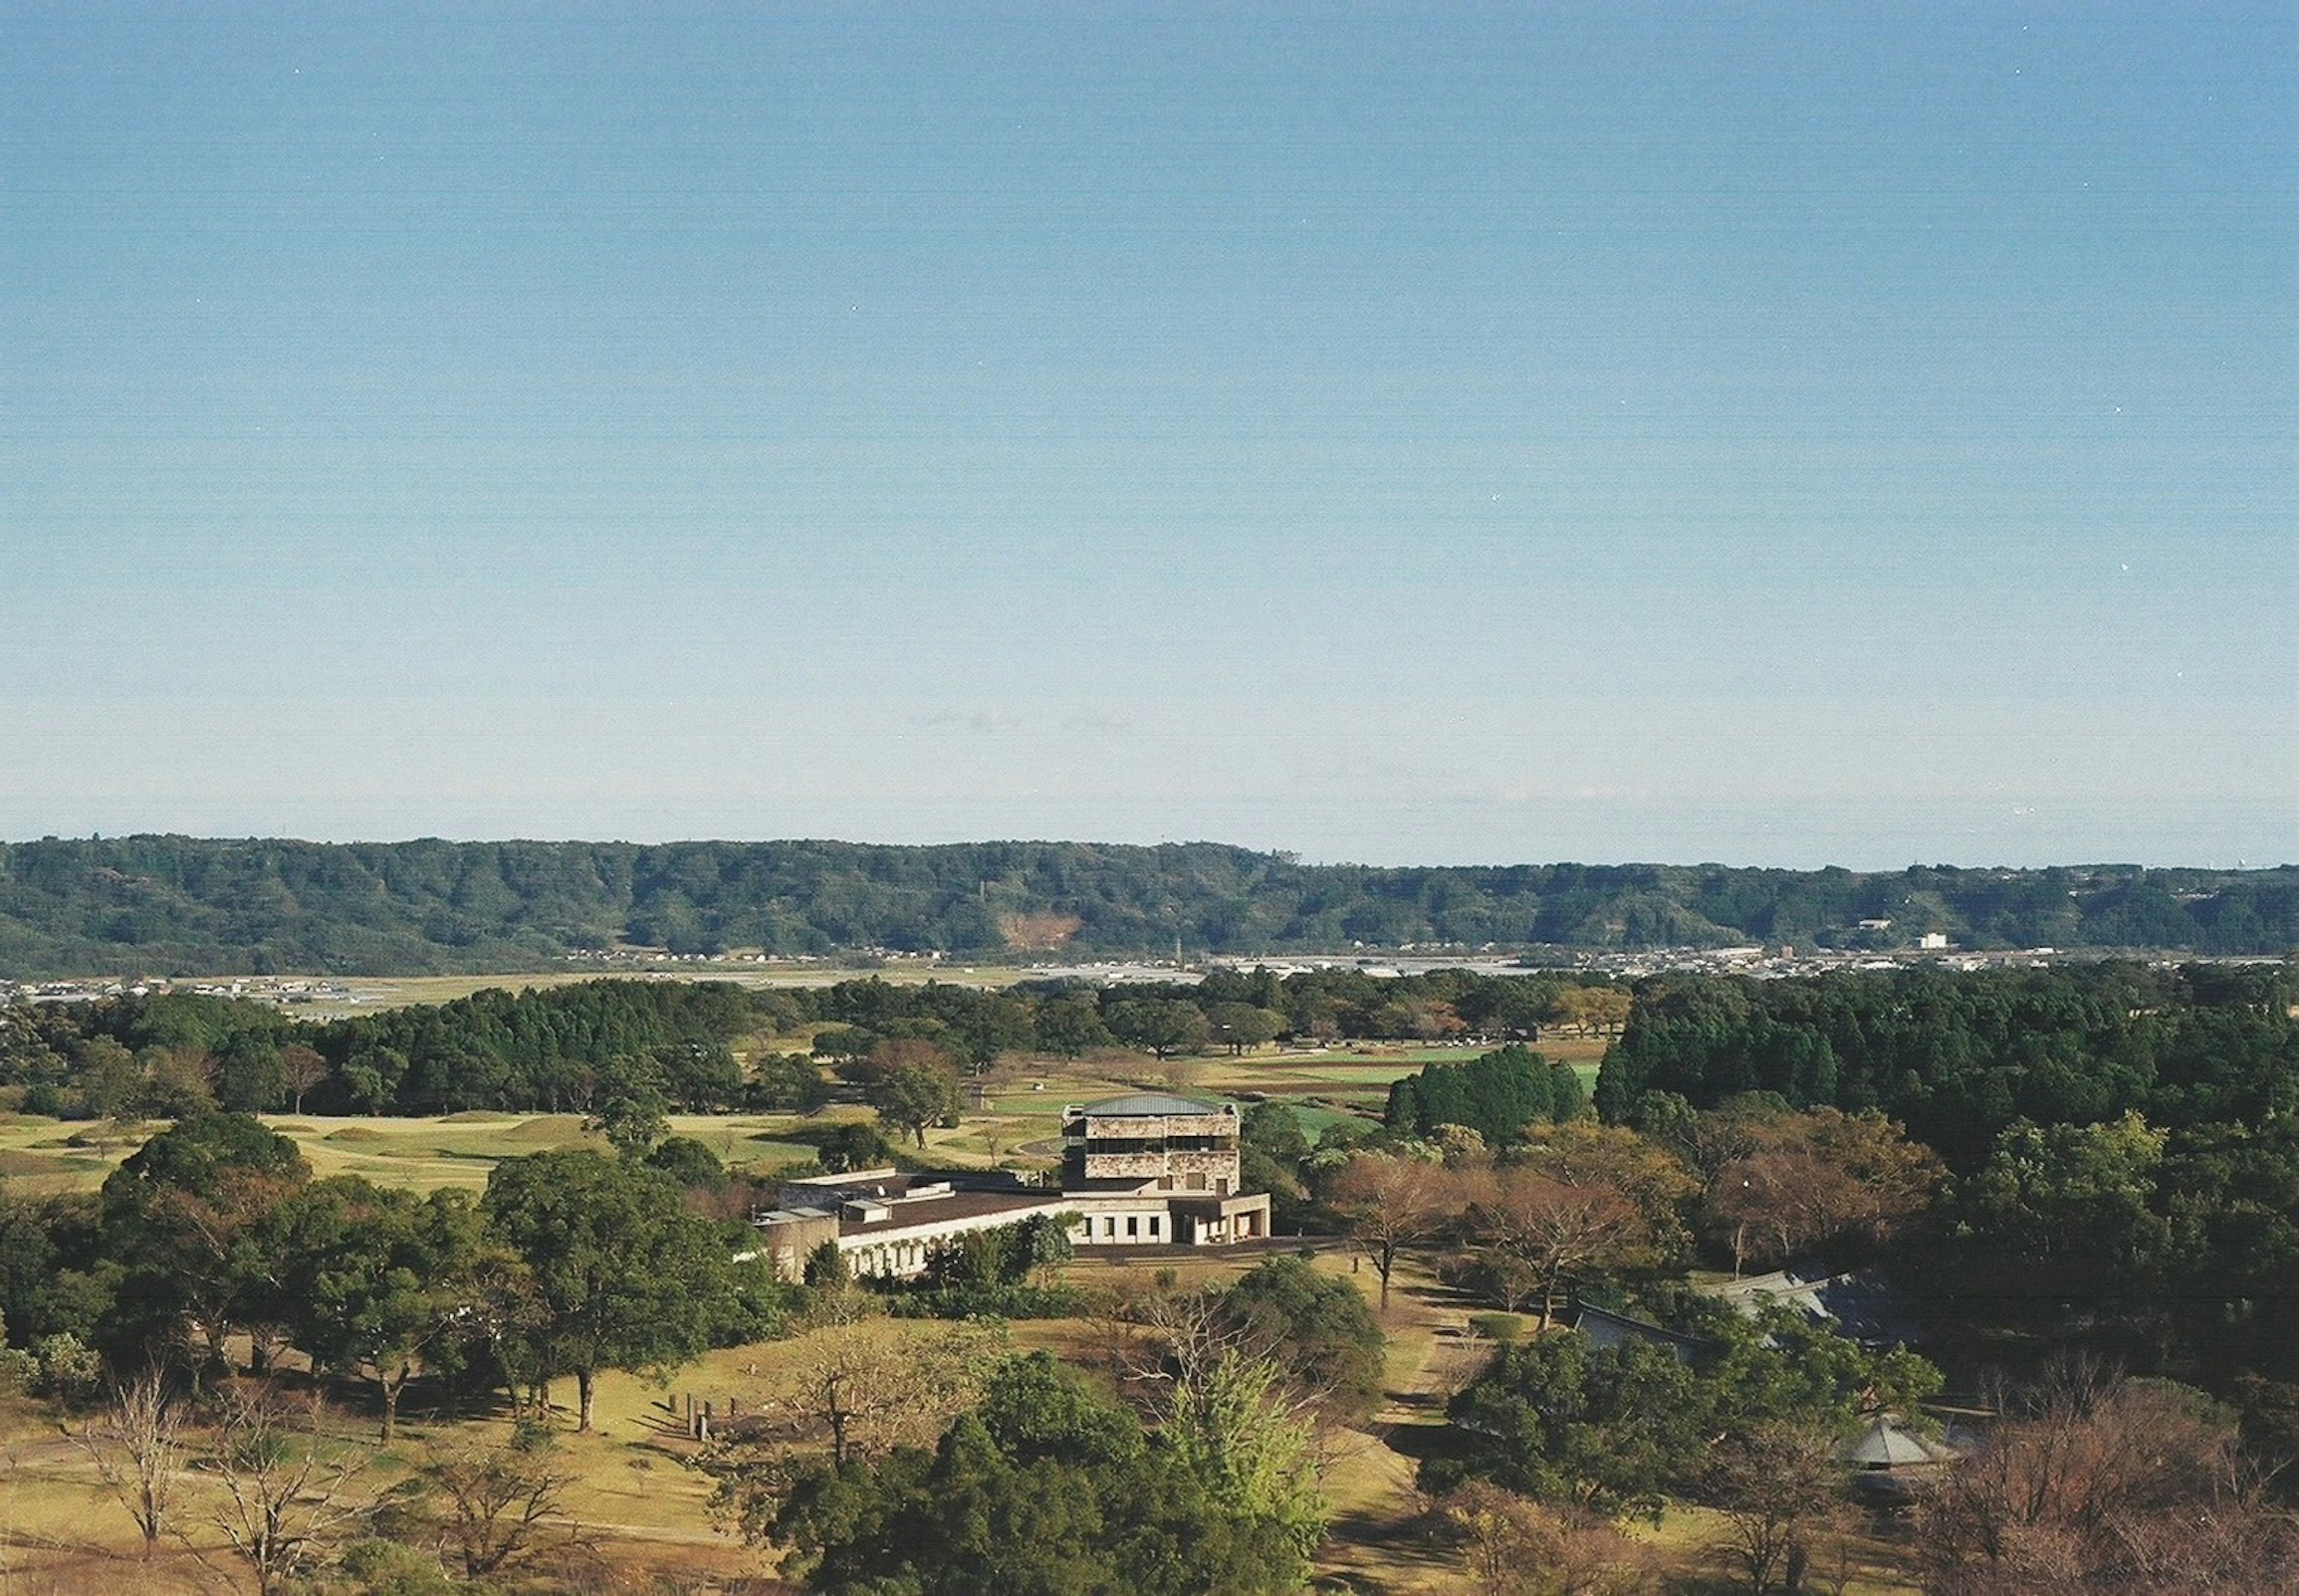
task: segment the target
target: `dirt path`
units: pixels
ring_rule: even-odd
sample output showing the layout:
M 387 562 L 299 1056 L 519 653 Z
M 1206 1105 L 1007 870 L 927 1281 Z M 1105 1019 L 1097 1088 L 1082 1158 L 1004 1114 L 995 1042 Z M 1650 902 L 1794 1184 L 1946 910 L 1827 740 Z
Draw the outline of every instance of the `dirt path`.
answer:
M 1457 1565 L 1425 1535 L 1414 1475 L 1431 1439 L 1442 1426 L 1445 1401 L 1491 1352 L 1467 1334 L 1469 1306 L 1426 1275 L 1399 1268 L 1382 1324 L 1390 1338 L 1387 1400 L 1370 1423 L 1368 1434 L 1351 1435 L 1332 1460 L 1326 1484 L 1333 1517 L 1330 1537 L 1317 1558 L 1319 1574 L 1340 1588 L 1374 1596 L 1416 1596 L 1459 1588 Z

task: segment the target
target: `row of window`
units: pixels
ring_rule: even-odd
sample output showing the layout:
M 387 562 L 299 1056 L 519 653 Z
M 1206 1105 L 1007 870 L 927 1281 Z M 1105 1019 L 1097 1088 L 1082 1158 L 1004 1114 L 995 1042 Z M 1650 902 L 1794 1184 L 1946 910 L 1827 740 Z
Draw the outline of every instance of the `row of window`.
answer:
M 1123 1239 L 1162 1241 L 1162 1215 L 1127 1215 L 1123 1217 Z M 1105 1241 L 1120 1240 L 1119 1216 L 1103 1216 L 1100 1221 L 1100 1239 Z M 1083 1221 L 1085 1241 L 1093 1241 L 1094 1220 L 1090 1218 Z M 1146 1233 L 1142 1227 L 1146 1217 Z

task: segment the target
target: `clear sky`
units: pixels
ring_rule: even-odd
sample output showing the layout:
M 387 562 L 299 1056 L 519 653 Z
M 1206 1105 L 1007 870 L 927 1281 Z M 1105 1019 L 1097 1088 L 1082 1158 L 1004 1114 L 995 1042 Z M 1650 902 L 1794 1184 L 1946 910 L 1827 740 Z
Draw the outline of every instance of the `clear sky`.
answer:
M 304 835 L 1215 839 L 1375 862 L 1636 859 L 1818 865 L 2299 860 L 2299 13 L 2290 6 L 1579 5 L 1217 7 L 153 6 L 11 4 L 0 29 L 0 837 L 139 830 Z

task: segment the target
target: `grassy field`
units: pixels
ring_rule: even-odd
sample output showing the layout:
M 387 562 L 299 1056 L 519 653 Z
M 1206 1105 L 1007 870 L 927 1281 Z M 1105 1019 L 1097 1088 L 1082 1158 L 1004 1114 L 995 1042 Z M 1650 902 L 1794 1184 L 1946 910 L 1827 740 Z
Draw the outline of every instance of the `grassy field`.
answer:
M 1321 1052 L 1266 1048 L 1249 1054 L 1158 1062 L 1137 1054 L 1112 1052 L 1074 1061 L 1039 1058 L 1011 1062 L 983 1083 L 982 1103 L 958 1127 L 929 1131 L 929 1158 L 984 1166 L 1050 1168 L 1064 1106 L 1147 1088 L 1237 1100 L 1257 1093 L 1292 1105 L 1313 1137 L 1340 1120 L 1377 1120 L 1390 1081 L 1431 1061 L 1458 1062 L 1471 1056 L 1465 1050 L 1359 1043 Z M 471 1111 L 442 1118 L 268 1116 L 267 1123 L 295 1141 L 320 1176 L 354 1174 L 381 1183 L 428 1190 L 444 1186 L 483 1187 L 492 1165 L 509 1156 L 599 1143 L 583 1130 L 581 1116 Z M 0 1176 L 25 1193 L 91 1190 L 157 1126 L 66 1122 L 21 1115 L 0 1117 Z M 732 1168 L 768 1169 L 812 1157 L 811 1136 L 842 1121 L 869 1117 L 858 1103 L 835 1103 L 816 1115 L 766 1114 L 672 1117 L 673 1133 L 700 1140 Z M 1591 1087 L 1601 1043 L 1568 1039 L 1543 1050 L 1573 1063 Z

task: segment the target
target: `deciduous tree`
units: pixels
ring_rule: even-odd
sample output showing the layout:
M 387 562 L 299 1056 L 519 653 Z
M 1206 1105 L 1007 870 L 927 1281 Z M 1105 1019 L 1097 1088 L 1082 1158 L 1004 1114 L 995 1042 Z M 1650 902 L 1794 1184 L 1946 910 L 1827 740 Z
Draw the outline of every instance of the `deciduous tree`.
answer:
M 1515 1167 L 1494 1170 L 1473 1184 L 1473 1227 L 1484 1246 L 1528 1271 L 1540 1284 L 1541 1326 L 1549 1326 L 1568 1282 L 1581 1272 L 1611 1270 L 1650 1238 L 1642 1211 L 1620 1190 L 1598 1179 L 1563 1180 L 1530 1167 Z
M 1375 1268 L 1381 1282 L 1381 1307 L 1386 1311 L 1393 1273 L 1400 1251 L 1430 1241 L 1463 1205 L 1457 1185 L 1440 1165 L 1407 1156 L 1354 1151 L 1324 1182 L 1324 1199 L 1346 1222 L 1351 1240 Z
M 261 1383 L 236 1383 L 222 1391 L 222 1422 L 212 1467 L 223 1495 L 212 1518 L 232 1550 L 254 1574 L 259 1596 L 270 1596 L 319 1553 L 332 1536 L 367 1510 L 368 1503 L 352 1495 L 353 1484 L 369 1461 L 366 1454 L 327 1434 L 323 1408 L 316 1399 L 296 1403 Z
M 182 1413 L 158 1369 L 149 1369 L 126 1384 L 115 1386 L 100 1422 L 78 1436 L 104 1484 L 130 1515 L 142 1539 L 142 1555 L 148 1562 L 160 1536 L 172 1526 L 172 1491 L 183 1460 Z

